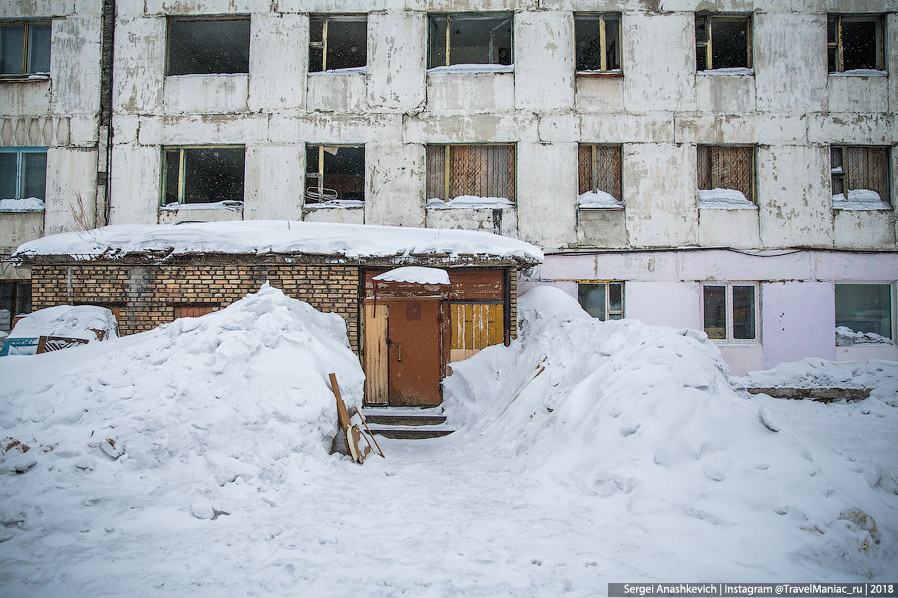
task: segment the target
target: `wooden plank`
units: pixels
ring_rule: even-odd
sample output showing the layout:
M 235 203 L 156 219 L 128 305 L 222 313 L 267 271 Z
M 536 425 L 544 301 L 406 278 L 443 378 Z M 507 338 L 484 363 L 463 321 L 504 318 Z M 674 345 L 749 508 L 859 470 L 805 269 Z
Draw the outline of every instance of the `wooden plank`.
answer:
M 370 404 L 386 404 L 388 400 L 388 356 L 387 337 L 388 305 L 382 301 L 377 303 L 366 301 L 365 306 L 364 340 L 365 338 L 364 367 L 366 375 L 365 390 L 365 403 Z
M 445 193 L 445 148 L 441 145 L 427 145 L 426 149 L 427 165 L 426 169 L 427 183 L 427 195 L 426 199 L 433 198 L 448 199 L 444 197 Z
M 594 190 L 593 179 L 593 173 L 592 144 L 581 144 L 578 148 L 578 193 L 580 194 Z

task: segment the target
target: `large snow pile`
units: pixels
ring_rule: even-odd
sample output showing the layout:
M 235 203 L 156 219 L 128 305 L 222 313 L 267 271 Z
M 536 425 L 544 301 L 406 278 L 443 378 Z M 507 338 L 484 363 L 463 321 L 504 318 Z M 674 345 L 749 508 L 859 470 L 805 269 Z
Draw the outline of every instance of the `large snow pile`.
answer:
M 648 326 L 633 320 L 602 322 L 587 317 L 573 299 L 556 289 L 538 287 L 522 294 L 519 300 L 522 340 L 507 347 L 490 347 L 469 360 L 451 365 L 455 373 L 445 383 L 448 410 L 469 441 L 502 453 L 515 475 L 542 480 L 542 487 L 569 487 L 584 495 L 601 498 L 601 516 L 630 520 L 633 537 L 664 535 L 672 542 L 687 542 L 696 559 L 725 560 L 718 571 L 725 578 L 726 567 L 756 561 L 762 553 L 812 577 L 817 573 L 837 571 L 861 577 L 891 575 L 898 548 L 897 502 L 889 476 L 878 475 L 893 465 L 866 459 L 832 458 L 783 422 L 768 404 L 740 397 L 732 390 L 718 349 L 701 331 Z
M 322 313 L 268 286 L 220 311 L 197 318 L 184 318 L 148 332 L 71 350 L 28 357 L 3 357 L 1 431 L 3 438 L 2 541 L 20 532 L 31 538 L 48 536 L 76 525 L 125 536 L 136 526 L 159 526 L 159 530 L 197 530 L 193 521 L 216 518 L 239 510 L 267 508 L 268 492 L 293 480 L 306 461 L 325 461 L 336 426 L 335 400 L 326 381 L 328 373 L 335 372 L 348 406 L 361 403 L 363 376 L 358 360 L 349 349 L 343 321 L 338 315 Z M 86 517 L 85 504 L 104 503 L 101 521 L 72 522 L 73 512 Z
M 109 309 L 97 306 L 83 305 L 79 306 L 61 305 L 35 311 L 20 320 L 15 326 L 9 336 L 11 338 L 35 338 L 41 336 L 55 336 L 88 340 L 92 342 L 99 340 L 95 330 L 105 331 L 108 338 L 117 336 L 117 323 L 115 317 Z

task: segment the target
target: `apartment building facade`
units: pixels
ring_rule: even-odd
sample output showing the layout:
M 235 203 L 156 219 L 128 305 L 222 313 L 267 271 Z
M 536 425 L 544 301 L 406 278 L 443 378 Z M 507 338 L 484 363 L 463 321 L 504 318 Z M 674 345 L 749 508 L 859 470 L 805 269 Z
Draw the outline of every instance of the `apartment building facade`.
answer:
M 3 74 L 0 85 L 5 186 L 11 154 L 16 156 L 16 199 L 25 204 L 26 157 L 46 149 L 45 207 L 0 209 L 3 252 L 33 237 L 90 225 L 268 219 L 487 230 L 536 244 L 546 251 L 545 263 L 519 278 L 518 287 L 553 284 L 578 298 L 592 315 L 706 330 L 737 373 L 807 357 L 856 360 L 896 359 L 898 100 L 898 1 L 819 0 L 798 6 L 784 0 L 466 0 L 204 0 L 120 0 L 110 15 L 108 3 L 52 0 L 18 3 L 3 1 L 4 45 L 21 23 L 23 40 L 47 21 L 51 23 L 49 73 L 30 72 L 26 57 L 20 73 Z M 28 273 L 6 267 L 4 288 L 27 288 Z M 64 140 L 58 122 L 69 122 Z

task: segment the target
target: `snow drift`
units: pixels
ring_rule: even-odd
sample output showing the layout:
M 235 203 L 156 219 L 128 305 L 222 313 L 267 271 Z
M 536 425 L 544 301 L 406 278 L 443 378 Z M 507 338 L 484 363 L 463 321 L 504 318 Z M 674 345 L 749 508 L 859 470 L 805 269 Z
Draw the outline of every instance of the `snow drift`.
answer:
M 60 305 L 35 311 L 20 320 L 9 335 L 10 338 L 24 338 L 44 336 L 55 336 L 82 339 L 91 342 L 95 342 L 99 339 L 96 331 L 104 332 L 110 339 L 118 336 L 118 327 L 114 314 L 108 309 L 103 307 L 87 305 L 72 306 L 68 305 Z
M 522 339 L 508 347 L 490 347 L 468 361 L 452 364 L 454 374 L 445 383 L 448 408 L 467 440 L 500 452 L 517 475 L 532 477 L 546 487 L 571 487 L 581 494 L 602 498 L 602 517 L 630 519 L 634 536 L 661 534 L 688 544 L 695 554 L 736 563 L 752 562 L 758 555 L 774 553 L 811 577 L 817 572 L 840 571 L 863 578 L 891 573 L 896 552 L 896 500 L 887 479 L 875 474 L 880 464 L 832 459 L 784 425 L 766 404 L 738 396 L 731 388 L 718 348 L 700 331 L 649 326 L 633 320 L 603 322 L 590 318 L 574 300 L 557 289 L 539 286 L 521 295 L 519 303 Z

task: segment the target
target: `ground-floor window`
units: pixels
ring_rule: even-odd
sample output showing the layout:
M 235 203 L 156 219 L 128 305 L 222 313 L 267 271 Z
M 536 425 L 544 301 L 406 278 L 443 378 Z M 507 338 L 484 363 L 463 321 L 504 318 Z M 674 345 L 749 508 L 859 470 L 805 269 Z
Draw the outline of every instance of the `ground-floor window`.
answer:
M 835 284 L 835 327 L 845 327 L 856 333 L 872 333 L 888 339 L 892 339 L 891 302 L 891 284 Z
M 11 330 L 12 322 L 16 315 L 31 313 L 31 283 L 27 282 L 9 281 L 0 283 L 0 331 L 7 332 Z
M 582 282 L 578 284 L 578 299 L 581 307 L 592 316 L 603 321 L 610 320 L 618 320 L 624 318 L 624 282 L 605 281 L 607 282 Z
M 703 326 L 708 338 L 725 341 L 751 341 L 757 339 L 757 324 L 758 298 L 757 285 L 752 283 L 722 283 L 718 284 L 704 284 L 703 289 Z

